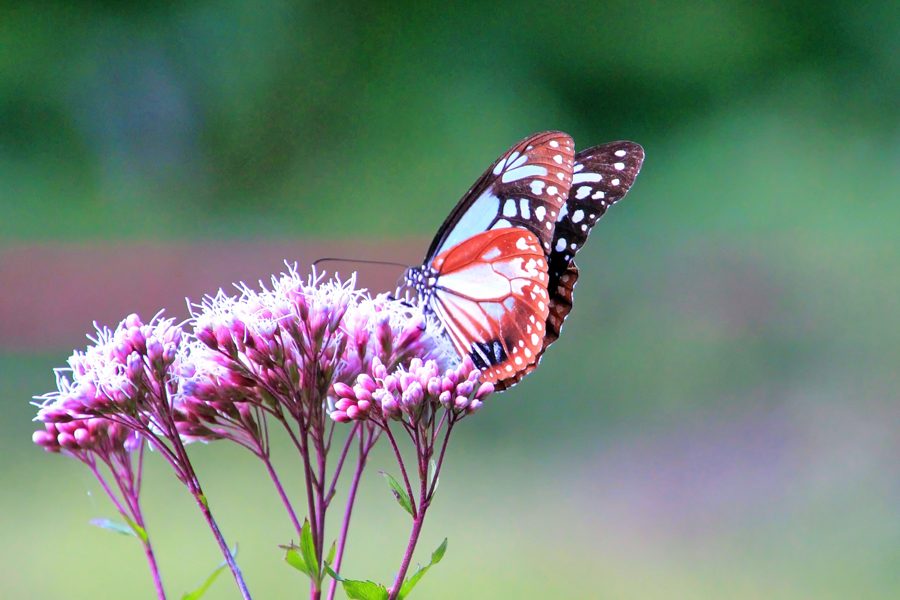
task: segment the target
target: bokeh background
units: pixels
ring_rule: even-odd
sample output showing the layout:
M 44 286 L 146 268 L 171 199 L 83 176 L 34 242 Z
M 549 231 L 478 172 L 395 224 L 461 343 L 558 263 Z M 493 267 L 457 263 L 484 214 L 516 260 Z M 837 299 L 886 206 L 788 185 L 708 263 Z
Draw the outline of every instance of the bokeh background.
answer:
M 334 254 L 415 262 L 458 197 L 498 154 L 525 135 L 544 129 L 566 129 L 580 146 L 631 138 L 647 148 L 645 168 L 628 198 L 608 214 L 581 255 L 576 308 L 562 336 L 536 373 L 459 429 L 420 548 L 421 559 L 448 534 L 450 551 L 415 592 L 421 598 L 888 598 L 900 595 L 900 242 L 900 18 L 896 2 L 591 2 L 579 6 L 526 0 L 500 3 L 209 2 L 81 2 L 9 3 L 0 10 L 0 523 L 1 595 L 6 598 L 151 597 L 139 544 L 88 525 L 89 518 L 115 516 L 85 469 L 32 447 L 29 398 L 53 387 L 52 373 L 97 320 L 111 324 L 133 310 L 185 314 L 184 302 L 237 280 L 256 281 L 293 262 Z M 291 535 L 262 471 L 248 454 L 221 445 L 194 448 L 215 511 L 259 598 L 303 597 L 303 581 L 281 561 L 277 546 Z M 146 511 L 171 596 L 194 587 L 220 559 L 189 501 L 160 461 L 152 461 L 146 484 Z M 387 582 L 399 561 L 408 526 L 376 472 L 391 462 L 380 453 L 365 479 L 345 573 Z M 360 276 L 384 286 L 399 273 L 371 267 Z M 232 582 L 223 576 L 207 597 L 235 598 Z

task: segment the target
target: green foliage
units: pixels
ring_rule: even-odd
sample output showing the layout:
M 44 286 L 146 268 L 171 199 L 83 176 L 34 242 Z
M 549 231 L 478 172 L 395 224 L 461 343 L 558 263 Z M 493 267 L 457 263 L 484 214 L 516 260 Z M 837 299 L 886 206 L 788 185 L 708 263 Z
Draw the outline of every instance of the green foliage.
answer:
M 125 516 L 126 523 L 122 523 L 106 519 L 94 519 L 90 521 L 91 524 L 104 529 L 125 535 L 134 536 L 146 544 L 147 540 L 147 534 L 145 530 L 131 519 Z
M 386 600 L 389 594 L 387 590 L 384 586 L 371 581 L 347 580 L 342 581 L 343 588 L 349 599 L 354 600 Z
M 224 560 L 219 566 L 215 568 L 199 587 L 190 592 L 186 593 L 181 596 L 181 600 L 199 600 L 209 589 L 222 572 L 224 572 L 228 567 L 227 563 Z M 232 557 L 237 557 L 237 546 L 231 551 Z
M 321 571 L 312 536 L 310 522 L 306 518 L 300 532 L 300 545 L 292 545 L 282 547 L 286 550 L 285 561 L 291 566 L 305 574 L 319 586 L 327 573 Z M 334 543 L 328 554 L 330 559 L 326 561 L 326 565 L 333 561 L 335 549 Z
M 412 504 L 412 501 L 406 489 L 403 485 L 387 472 L 382 471 L 381 473 L 387 481 L 390 487 L 392 494 L 403 509 L 412 516 L 414 515 Z
M 440 562 L 446 551 L 448 541 L 446 537 L 436 550 L 432 553 L 430 563 L 421 567 L 408 579 L 403 582 L 398 596 L 401 600 L 407 596 L 415 586 L 422 578 L 430 568 Z

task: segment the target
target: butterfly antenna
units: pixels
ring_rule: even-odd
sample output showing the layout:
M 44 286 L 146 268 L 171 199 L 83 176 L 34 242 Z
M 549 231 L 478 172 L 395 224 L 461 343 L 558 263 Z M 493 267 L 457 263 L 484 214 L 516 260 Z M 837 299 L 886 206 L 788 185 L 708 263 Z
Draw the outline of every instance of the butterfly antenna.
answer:
M 364 264 L 369 264 L 387 266 L 396 266 L 404 268 L 410 268 L 408 264 L 390 261 L 371 260 L 361 259 L 355 259 L 335 257 L 323 257 L 312 262 L 312 266 L 315 267 L 324 262 L 342 262 Z

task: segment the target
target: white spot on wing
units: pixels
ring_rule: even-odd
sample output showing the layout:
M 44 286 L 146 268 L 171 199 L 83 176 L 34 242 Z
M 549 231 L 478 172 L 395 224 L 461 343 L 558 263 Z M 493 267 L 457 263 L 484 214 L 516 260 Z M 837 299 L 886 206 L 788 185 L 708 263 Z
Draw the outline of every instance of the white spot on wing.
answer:
M 527 198 L 521 198 L 519 203 L 519 207 L 520 213 L 523 219 L 530 219 L 530 208 L 529 203 Z
M 536 207 L 534 212 L 536 217 L 539 221 L 543 221 L 546 215 L 546 209 L 543 205 L 539 205 L 541 206 Z
M 572 216 L 572 221 L 575 223 L 579 223 L 584 217 L 584 211 L 579 209 L 574 212 Z
M 516 202 L 512 199 L 507 199 L 504 204 L 503 211 L 503 215 L 506 217 L 513 217 L 517 215 Z
M 589 195 L 592 189 L 590 186 L 584 185 L 579 187 L 576 191 L 576 199 L 582 200 Z
M 557 217 L 557 222 L 561 221 L 568 213 L 568 207 L 567 203 L 564 203 L 561 208 Z
M 583 183 L 594 182 L 598 182 L 602 180 L 602 176 L 598 173 L 592 172 L 586 172 L 584 173 L 578 173 L 573 176 L 573 185 Z
M 567 242 L 565 238 L 560 238 L 557 242 L 555 249 L 558 253 L 565 249 L 566 245 Z
M 513 168 L 503 173 L 501 180 L 503 183 L 507 183 L 529 177 L 536 176 L 547 176 L 547 168 L 537 165 L 528 165 L 526 166 L 521 166 L 517 168 Z
M 541 195 L 545 186 L 545 182 L 539 179 L 535 179 L 537 180 L 532 181 L 530 185 L 532 193 L 536 195 Z

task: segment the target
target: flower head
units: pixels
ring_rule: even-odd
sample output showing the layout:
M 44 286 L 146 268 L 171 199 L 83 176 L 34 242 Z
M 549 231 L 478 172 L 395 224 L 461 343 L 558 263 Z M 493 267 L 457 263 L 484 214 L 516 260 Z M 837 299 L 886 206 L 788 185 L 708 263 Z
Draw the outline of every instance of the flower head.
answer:
M 223 430 L 211 426 L 243 402 L 276 413 L 281 410 L 298 419 L 332 409 L 336 398 L 330 393 L 335 383 L 350 384 L 377 365 L 395 368 L 422 357 L 445 366 L 456 354 L 438 332 L 436 324 L 424 316 L 420 307 L 381 295 L 373 297 L 355 287 L 355 277 L 345 281 L 316 274 L 303 278 L 293 268 L 273 279 L 270 286 L 258 291 L 242 285 L 238 297 L 221 292 L 205 299 L 194 311 L 194 334 L 200 344 L 193 346 L 183 363 L 193 370 L 182 389 L 183 422 L 196 424 L 193 433 L 199 437 L 217 437 Z
M 386 420 L 405 420 L 414 426 L 422 419 L 426 420 L 442 407 L 459 416 L 477 411 L 482 405 L 485 398 L 495 390 L 490 382 L 479 383 L 481 372 L 468 358 L 455 366 L 442 369 L 436 360 L 412 359 L 408 367 L 399 367 L 391 372 L 376 358 L 373 362 L 371 373 L 359 374 L 353 386 L 339 382 L 334 385 L 334 392 L 339 398 L 331 415 L 334 420 L 341 422 L 370 419 L 382 422 Z
M 114 330 L 99 327 L 92 343 L 83 351 L 76 351 L 68 360 L 69 367 L 56 370 L 57 390 L 40 397 L 37 420 L 47 423 L 65 423 L 86 418 L 116 415 L 132 420 L 152 422 L 158 415 L 160 402 L 165 400 L 175 389 L 176 384 L 171 374 L 182 338 L 182 329 L 174 324 L 174 319 L 163 319 L 158 315 L 145 324 L 135 313 L 125 318 Z

